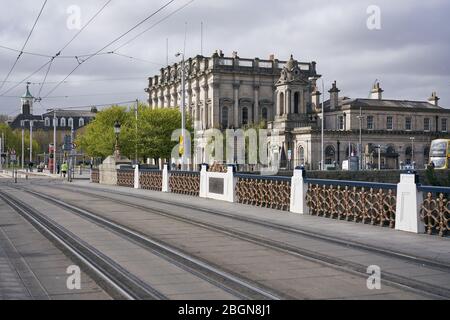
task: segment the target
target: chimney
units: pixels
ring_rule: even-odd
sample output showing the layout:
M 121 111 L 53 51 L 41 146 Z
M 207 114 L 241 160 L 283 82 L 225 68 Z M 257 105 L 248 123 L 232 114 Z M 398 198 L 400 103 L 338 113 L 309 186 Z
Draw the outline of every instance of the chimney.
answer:
M 440 99 L 437 95 L 436 91 L 435 93 L 434 91 L 431 96 L 428 100 L 429 103 L 435 106 L 438 106 L 438 102 Z
M 270 54 L 269 56 L 269 60 L 272 61 L 276 60 L 275 59 L 275 55 L 274 54 Z
M 330 108 L 331 110 L 335 110 L 338 106 L 339 98 L 339 94 L 340 90 L 337 88 L 336 81 L 334 81 L 332 85 L 332 87 L 329 91 L 330 95 Z
M 380 84 L 381 83 L 377 82 L 376 83 L 373 87 L 371 92 L 370 99 L 378 100 L 382 100 L 382 93 L 385 91 L 381 89 Z

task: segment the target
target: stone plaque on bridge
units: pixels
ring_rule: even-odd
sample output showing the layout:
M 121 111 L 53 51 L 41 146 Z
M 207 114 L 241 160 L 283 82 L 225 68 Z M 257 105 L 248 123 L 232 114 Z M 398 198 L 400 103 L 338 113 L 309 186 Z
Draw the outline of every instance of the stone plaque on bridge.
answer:
M 224 193 L 224 179 L 222 178 L 214 178 L 210 177 L 209 180 L 209 193 L 219 194 L 223 195 Z

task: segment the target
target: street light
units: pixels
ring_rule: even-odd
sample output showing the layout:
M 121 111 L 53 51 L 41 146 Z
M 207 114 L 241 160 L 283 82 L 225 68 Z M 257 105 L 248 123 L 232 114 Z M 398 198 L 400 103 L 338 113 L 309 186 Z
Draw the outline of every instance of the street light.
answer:
M 186 170 L 186 154 L 187 148 L 186 150 L 185 128 L 186 126 L 185 121 L 186 123 L 185 114 L 185 57 L 184 53 L 178 53 L 174 55 L 176 56 L 174 57 L 180 57 L 180 55 L 182 59 L 181 64 L 181 106 L 180 104 L 181 117 L 182 141 L 182 145 L 181 166 L 182 170 Z
M 325 97 L 323 96 L 322 96 L 321 113 L 321 153 L 320 170 L 324 171 L 324 101 Z M 309 81 L 315 81 L 319 80 L 319 78 L 321 79 L 322 87 L 322 95 L 324 95 L 325 93 L 324 87 L 324 83 L 323 78 L 319 77 L 309 77 Z
M 410 137 L 410 139 L 412 143 L 412 149 L 411 158 L 412 156 L 411 164 L 413 167 L 413 169 L 415 169 L 414 152 L 414 147 L 415 137 Z
M 119 160 L 120 158 L 119 139 L 119 137 L 121 130 L 121 125 L 119 121 L 117 119 L 114 125 L 114 131 L 116 139 L 115 146 L 115 156 L 116 160 Z
M 362 115 L 362 109 L 360 106 L 360 113 L 357 117 L 359 120 L 359 151 L 358 149 L 359 155 L 359 170 L 362 170 L 362 133 L 362 120 L 366 117 Z

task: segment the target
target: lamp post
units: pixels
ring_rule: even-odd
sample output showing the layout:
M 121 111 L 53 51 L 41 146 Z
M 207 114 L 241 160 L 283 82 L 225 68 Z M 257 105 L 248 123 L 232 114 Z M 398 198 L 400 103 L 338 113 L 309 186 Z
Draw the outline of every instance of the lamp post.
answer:
M 415 137 L 410 137 L 410 138 L 412 145 L 412 149 L 411 158 L 412 156 L 411 164 L 413 167 L 413 169 L 415 169 L 414 152 L 414 147 Z
M 21 122 L 21 153 L 21 163 L 22 171 L 24 168 L 24 122 Z
M 321 153 L 320 170 L 324 171 L 324 98 L 325 100 L 324 96 L 322 96 L 321 111 Z M 322 87 L 322 95 L 325 95 L 324 94 L 324 83 L 323 78 L 319 77 L 311 77 L 308 79 L 311 81 L 315 81 L 319 80 L 319 78 L 321 79 Z
M 360 113 L 357 117 L 359 120 L 359 146 L 358 150 L 359 154 L 359 170 L 362 170 L 362 133 L 362 120 L 363 120 L 365 116 L 362 115 L 362 109 L 360 106 Z
M 186 170 L 186 145 L 185 128 L 186 126 L 185 121 L 186 123 L 185 114 L 185 58 L 184 53 L 178 53 L 174 56 L 177 57 L 182 57 L 181 66 L 181 103 L 180 107 L 181 115 L 181 123 L 182 135 L 181 133 L 182 143 L 181 166 L 182 170 Z
M 115 154 L 115 159 L 118 160 L 120 159 L 120 154 L 119 141 L 119 137 L 121 130 L 121 125 L 119 121 L 117 120 L 114 125 L 114 131 L 116 140 L 115 145 L 115 149 L 114 156 Z

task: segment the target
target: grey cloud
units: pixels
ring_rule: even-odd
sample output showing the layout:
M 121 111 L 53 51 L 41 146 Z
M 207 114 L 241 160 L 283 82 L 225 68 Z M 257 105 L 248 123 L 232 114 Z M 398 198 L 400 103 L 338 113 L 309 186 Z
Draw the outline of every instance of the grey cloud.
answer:
M 216 49 L 222 49 L 227 55 L 236 50 L 241 57 L 255 57 L 266 58 L 273 52 L 279 59 L 287 59 L 290 54 L 303 61 L 315 60 L 328 85 L 336 79 L 343 95 L 355 97 L 365 97 L 375 79 L 379 78 L 388 98 L 425 100 L 434 89 L 442 97 L 441 104 L 450 107 L 450 67 L 447 60 L 450 55 L 450 25 L 446 22 L 450 4 L 444 0 L 419 1 L 415 0 L 390 1 L 386 0 L 310 1 L 296 0 L 272 1 L 245 0 L 196 0 L 193 4 L 120 50 L 124 54 L 151 61 L 164 63 L 166 59 L 166 37 L 170 43 L 170 62 L 175 62 L 174 53 L 183 49 L 185 21 L 188 23 L 186 54 L 192 56 L 200 53 L 200 22 L 204 21 L 205 29 L 204 54 L 209 55 Z M 96 104 L 122 100 L 145 99 L 144 89 L 148 77 L 157 72 L 160 66 L 116 56 L 97 56 L 85 63 L 67 80 L 72 81 L 62 85 L 51 95 L 87 95 L 99 93 L 117 93 L 109 96 L 74 97 L 65 99 L 42 100 L 43 107 Z M 133 0 L 135 1 L 113 0 L 111 4 L 73 43 L 63 54 L 77 55 L 95 52 L 159 6 L 164 1 Z M 105 1 L 71 0 L 50 0 L 26 50 L 53 54 L 77 32 L 66 28 L 67 7 L 74 4 L 81 6 L 83 23 L 96 12 Z M 20 48 L 39 9 L 40 1 L 33 0 L 13 1 L 1 0 L 0 4 L 8 9 L 0 12 L 0 45 Z M 37 57 L 23 56 L 10 80 L 19 81 L 47 60 Z M 371 31 L 366 28 L 366 8 L 373 3 L 381 7 L 382 30 Z M 73 59 L 59 59 L 52 68 L 48 81 L 53 82 L 61 80 L 77 62 Z M 0 81 L 4 77 L 17 55 L 0 48 Z M 173 5 L 120 42 L 124 42 L 189 0 L 177 0 Z M 19 99 L 0 97 L 0 114 L 18 111 Z M 80 80 L 123 77 L 143 77 L 136 80 L 101 82 L 84 82 Z M 7 95 L 22 95 L 25 86 L 20 86 Z M 34 82 L 43 81 L 43 71 L 30 80 Z M 40 86 L 32 85 L 32 91 L 37 94 Z M 51 89 L 53 84 L 47 84 L 42 93 Z

